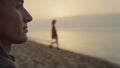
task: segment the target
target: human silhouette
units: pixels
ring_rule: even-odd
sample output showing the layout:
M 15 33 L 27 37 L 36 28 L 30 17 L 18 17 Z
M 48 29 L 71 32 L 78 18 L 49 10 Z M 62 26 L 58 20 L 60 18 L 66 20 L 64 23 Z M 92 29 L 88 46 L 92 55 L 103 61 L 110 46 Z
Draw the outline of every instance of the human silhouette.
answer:
M 52 23 L 52 41 L 49 47 L 52 48 L 53 44 L 56 44 L 57 45 L 57 49 L 59 49 L 58 38 L 58 37 L 55 25 L 56 21 L 57 20 L 53 20 Z
M 28 39 L 27 35 L 28 31 L 28 26 L 27 24 L 32 20 L 32 16 L 29 13 L 24 7 L 23 4 L 24 4 L 24 0 L 0 0 L 0 68 L 17 68 L 14 62 L 15 62 L 15 59 L 10 53 L 12 46 L 12 44 L 21 44 L 27 41 Z M 22 56 L 22 52 L 21 55 L 18 57 L 23 57 L 25 56 Z M 25 61 L 20 61 L 23 62 Z

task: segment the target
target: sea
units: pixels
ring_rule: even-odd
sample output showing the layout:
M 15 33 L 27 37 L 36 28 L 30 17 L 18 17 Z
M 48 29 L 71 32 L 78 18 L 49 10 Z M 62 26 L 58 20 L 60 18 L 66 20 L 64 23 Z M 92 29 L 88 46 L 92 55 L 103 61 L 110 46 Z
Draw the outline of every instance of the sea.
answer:
M 109 61 L 120 65 L 120 14 L 113 14 L 109 15 L 97 15 L 83 16 L 79 16 L 67 17 L 56 19 L 56 27 L 58 36 L 59 46 L 60 48 L 64 49 L 81 54 L 89 55 L 92 56 L 104 59 Z M 48 46 L 50 45 L 52 41 L 51 36 L 51 25 L 52 19 L 34 19 L 29 25 L 29 34 L 28 32 L 29 39 L 30 39 L 39 43 L 42 43 L 47 45 Z M 52 45 L 55 47 L 56 47 L 56 44 Z

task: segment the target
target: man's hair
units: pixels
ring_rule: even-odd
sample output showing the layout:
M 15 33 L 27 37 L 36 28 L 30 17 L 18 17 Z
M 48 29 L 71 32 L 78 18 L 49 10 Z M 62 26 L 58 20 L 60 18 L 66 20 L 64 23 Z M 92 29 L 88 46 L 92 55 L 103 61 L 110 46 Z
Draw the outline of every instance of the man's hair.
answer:
M 1 8 L 4 3 L 4 0 L 0 0 L 0 6 Z

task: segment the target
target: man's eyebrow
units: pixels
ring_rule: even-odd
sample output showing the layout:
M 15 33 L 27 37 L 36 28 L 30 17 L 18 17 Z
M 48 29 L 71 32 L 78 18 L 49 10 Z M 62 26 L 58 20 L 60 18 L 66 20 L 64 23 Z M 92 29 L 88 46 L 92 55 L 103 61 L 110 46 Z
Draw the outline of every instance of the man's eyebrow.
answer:
M 24 2 L 24 0 L 20 0 L 22 1 L 23 4 Z
M 20 2 L 24 3 L 24 0 L 16 0 L 16 2 Z

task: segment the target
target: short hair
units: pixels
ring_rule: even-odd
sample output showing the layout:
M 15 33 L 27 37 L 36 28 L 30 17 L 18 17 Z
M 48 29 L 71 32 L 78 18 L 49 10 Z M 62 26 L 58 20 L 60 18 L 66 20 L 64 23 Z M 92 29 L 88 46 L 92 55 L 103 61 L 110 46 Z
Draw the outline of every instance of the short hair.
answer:
M 55 18 L 52 22 L 52 24 L 55 24 L 56 22 Z
M 4 0 L 0 0 L 0 5 L 2 8 L 3 3 L 4 5 Z

